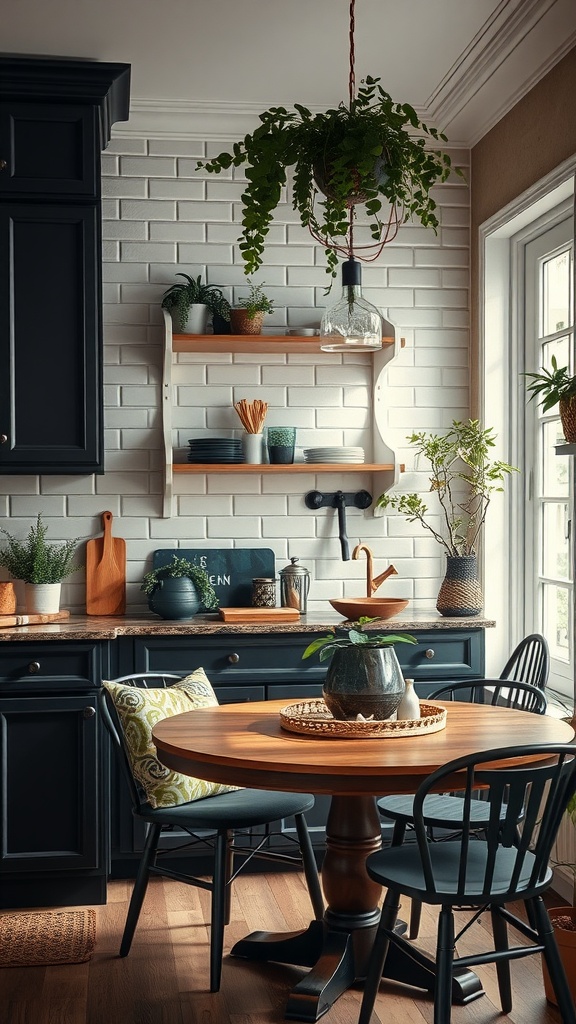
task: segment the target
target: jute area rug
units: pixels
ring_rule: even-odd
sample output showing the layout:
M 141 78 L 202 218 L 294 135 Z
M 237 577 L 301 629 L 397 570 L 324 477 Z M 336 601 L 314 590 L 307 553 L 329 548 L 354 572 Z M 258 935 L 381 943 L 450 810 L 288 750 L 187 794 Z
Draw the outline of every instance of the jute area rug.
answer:
M 96 927 L 96 912 L 92 909 L 83 910 L 8 914 L 0 915 L 0 967 L 41 966 L 82 963 L 90 959 L 94 950 Z

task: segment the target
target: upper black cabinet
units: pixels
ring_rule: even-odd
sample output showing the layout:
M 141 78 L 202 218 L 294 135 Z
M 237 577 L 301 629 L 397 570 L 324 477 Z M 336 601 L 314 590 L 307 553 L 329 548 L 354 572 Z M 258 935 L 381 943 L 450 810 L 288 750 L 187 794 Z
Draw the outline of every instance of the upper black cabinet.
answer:
M 130 65 L 71 59 L 0 55 L 0 473 L 83 473 L 103 471 L 100 152 L 109 142 L 112 123 L 129 117 Z

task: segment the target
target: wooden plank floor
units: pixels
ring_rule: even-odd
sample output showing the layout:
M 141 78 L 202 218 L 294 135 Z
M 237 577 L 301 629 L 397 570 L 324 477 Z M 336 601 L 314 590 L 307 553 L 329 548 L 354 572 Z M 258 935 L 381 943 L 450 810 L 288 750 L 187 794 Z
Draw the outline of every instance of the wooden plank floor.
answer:
M 221 992 L 208 993 L 208 894 L 173 881 L 154 879 L 150 885 L 130 956 L 121 960 L 117 954 L 131 888 L 129 881 L 110 882 L 107 906 L 97 907 L 97 943 L 93 959 L 86 964 L 53 967 L 0 969 L 0 1021 L 4 1024 L 282 1024 L 288 989 L 303 975 L 299 968 L 270 964 L 254 964 L 225 956 Z M 310 914 L 306 891 L 299 873 L 240 875 L 235 884 L 232 920 L 226 931 L 225 955 L 235 941 L 254 929 L 293 930 L 307 926 Z M 500 1014 L 494 966 L 478 968 L 487 994 L 467 1006 L 453 1007 L 452 1024 L 550 1024 L 560 1024 L 559 1012 L 545 1002 L 539 955 L 511 963 L 514 1007 L 510 1016 Z M 430 1024 L 434 1015 L 429 995 L 382 982 L 372 1024 Z M 362 991 L 358 988 L 345 993 L 323 1019 L 328 1024 L 356 1024 Z M 490 948 L 489 920 L 483 918 L 471 928 L 459 946 L 460 954 Z M 418 945 L 430 952 L 434 951 L 435 915 L 424 909 Z M 407 918 L 410 906 L 404 906 L 402 917 Z

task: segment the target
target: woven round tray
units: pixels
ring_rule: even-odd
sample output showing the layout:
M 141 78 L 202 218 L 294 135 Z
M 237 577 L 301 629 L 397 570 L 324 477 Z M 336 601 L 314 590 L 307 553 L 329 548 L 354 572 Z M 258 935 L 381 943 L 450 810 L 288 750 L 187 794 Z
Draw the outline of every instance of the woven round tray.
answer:
M 288 705 L 280 710 L 281 727 L 289 731 L 306 735 L 312 735 L 329 738 L 396 738 L 436 732 L 445 729 L 447 710 L 439 705 L 424 702 L 420 702 L 421 718 L 416 720 L 378 720 L 360 721 L 335 719 L 322 699 L 312 699 Z

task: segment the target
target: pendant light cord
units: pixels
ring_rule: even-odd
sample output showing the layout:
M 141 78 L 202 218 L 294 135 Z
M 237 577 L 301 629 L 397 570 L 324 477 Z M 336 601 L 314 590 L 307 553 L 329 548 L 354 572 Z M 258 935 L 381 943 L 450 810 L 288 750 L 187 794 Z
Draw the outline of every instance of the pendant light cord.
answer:
M 355 97 L 355 46 L 354 42 L 355 20 L 355 0 L 351 0 L 349 11 L 349 105 L 351 110 Z

